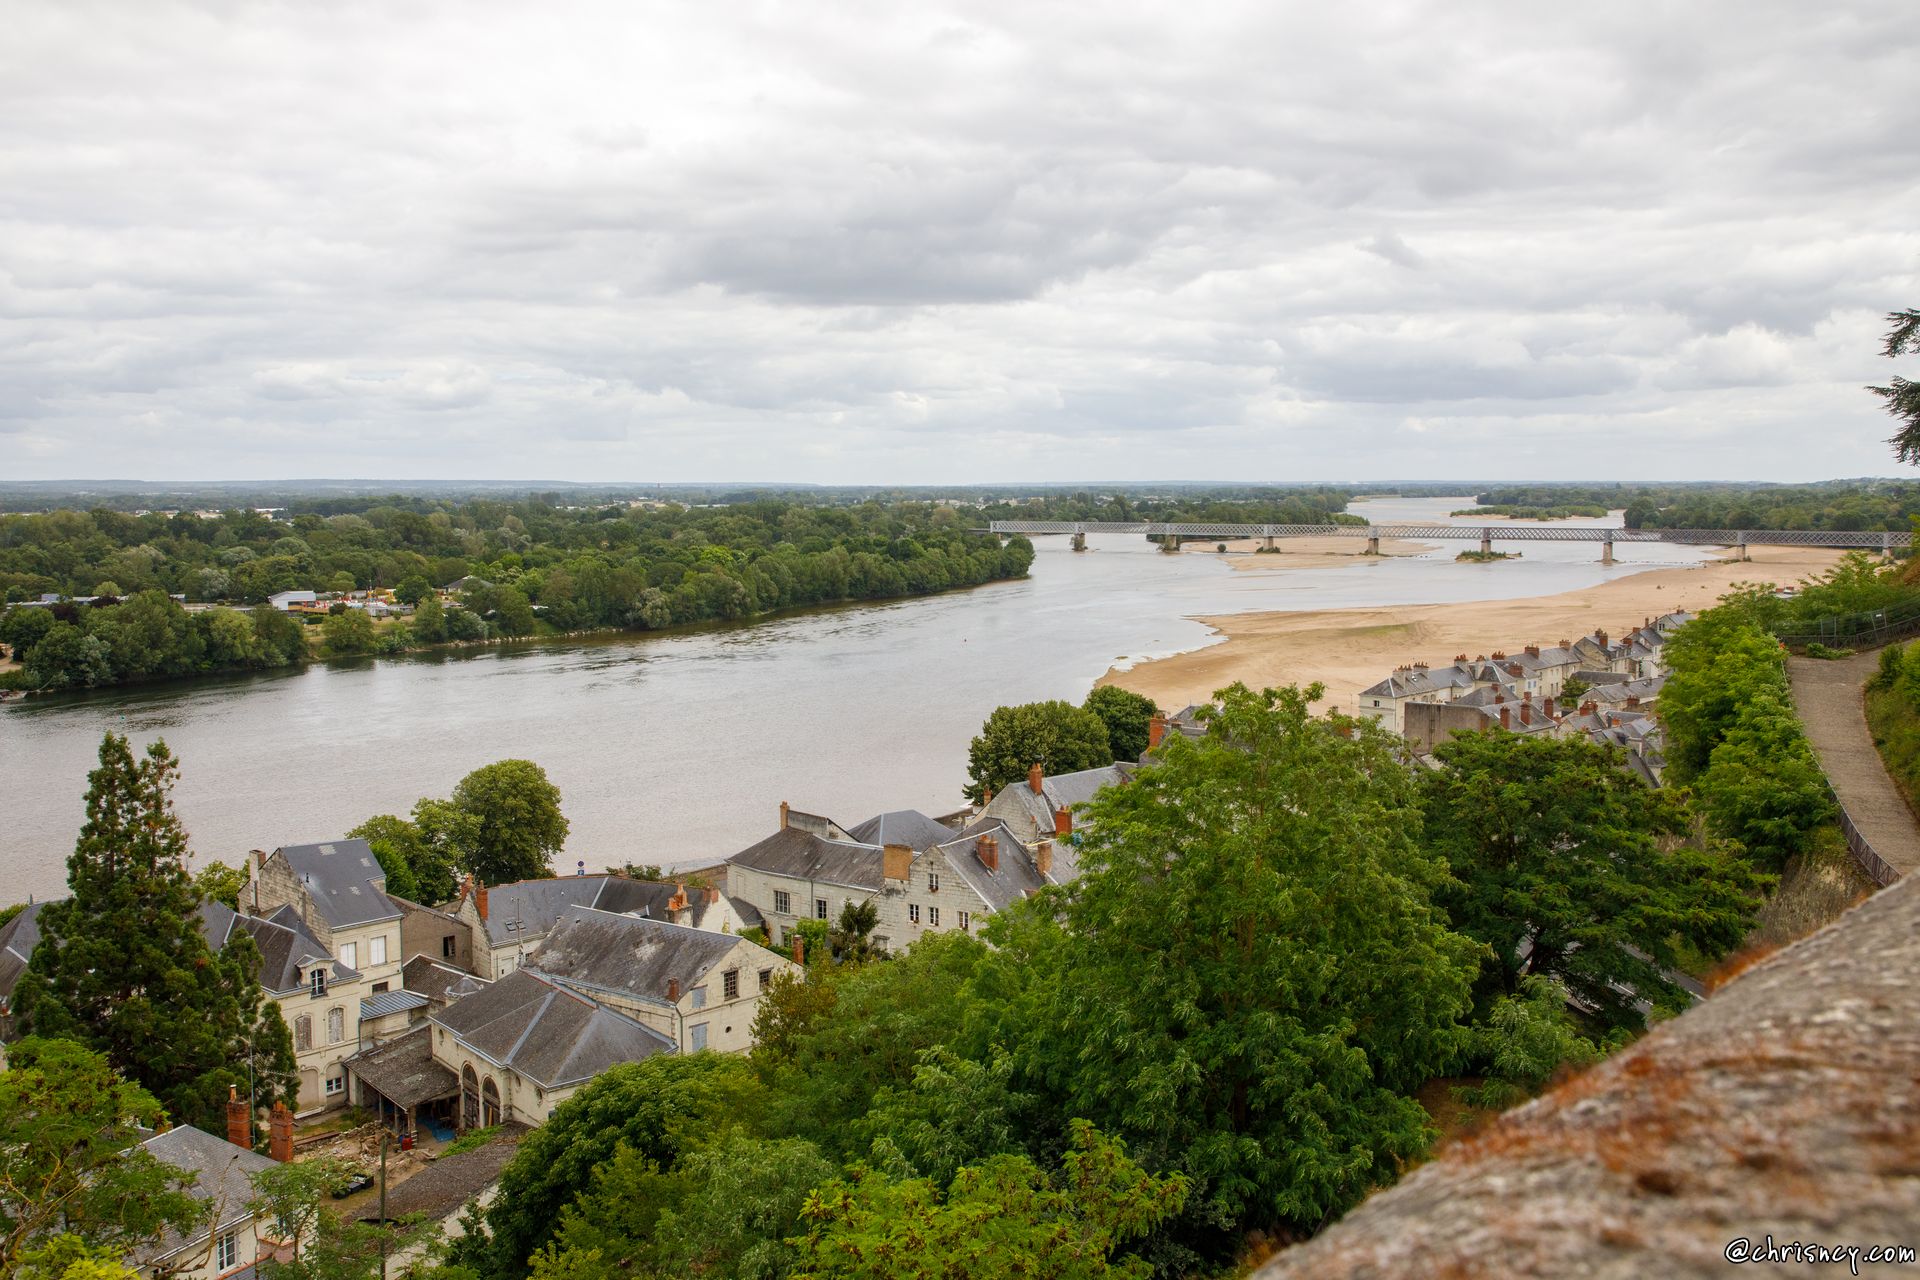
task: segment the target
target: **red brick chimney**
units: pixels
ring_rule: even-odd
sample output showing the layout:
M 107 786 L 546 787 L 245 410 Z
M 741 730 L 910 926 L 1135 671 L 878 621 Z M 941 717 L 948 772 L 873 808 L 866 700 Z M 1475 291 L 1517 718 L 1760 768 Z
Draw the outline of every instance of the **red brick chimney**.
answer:
M 1034 763 L 1030 768 L 1028 775 L 1028 784 L 1032 793 L 1040 795 L 1043 791 L 1043 779 L 1042 766 L 1038 763 Z
M 1502 663 L 1506 661 L 1508 655 L 1503 651 L 1495 651 L 1491 656 L 1492 660 L 1497 663 Z
M 1164 739 L 1168 730 L 1168 720 L 1164 713 L 1157 712 L 1150 718 L 1149 727 L 1149 750 L 1157 748 Z
M 983 788 L 983 793 L 981 801 L 981 808 L 985 809 L 992 801 L 994 794 L 992 787 Z
M 991 835 L 984 835 L 978 838 L 976 848 L 980 861 L 988 870 L 997 872 L 999 860 L 998 855 L 997 838 Z
M 1057 839 L 1066 839 L 1072 832 L 1073 822 L 1070 810 L 1064 806 L 1054 811 L 1054 834 Z
M 294 1147 L 293 1136 L 293 1115 L 283 1102 L 276 1101 L 270 1113 L 269 1134 L 269 1156 L 277 1162 L 289 1164 L 292 1160 Z
M 1595 635 L 1598 644 L 1603 648 L 1608 647 L 1609 643 L 1609 638 L 1608 633 L 1604 630 L 1596 630 Z
M 1625 699 L 1625 707 L 1629 709 L 1633 709 L 1638 707 L 1640 703 L 1638 696 L 1630 695 Z
M 484 882 L 477 882 L 475 890 L 476 909 L 481 919 L 487 920 L 489 908 L 488 890 Z
M 1532 722 L 1532 708 L 1530 700 L 1531 695 L 1527 694 L 1520 707 L 1519 718 L 1522 726 L 1530 726 Z
M 230 1085 L 229 1096 L 226 1109 L 227 1139 L 232 1144 L 250 1151 L 253 1146 L 252 1118 L 248 1104 L 238 1098 L 236 1088 Z
M 1511 725 L 1511 709 L 1503 705 L 1499 709 L 1499 721 L 1501 729 L 1510 729 Z
M 680 985 L 678 979 L 670 977 L 667 983 L 667 997 L 670 1002 L 677 1002 L 680 997 Z
M 713 905 L 719 901 L 720 893 L 718 889 L 710 886 L 707 886 L 701 890 L 704 902 L 708 905 Z
M 1043 877 L 1050 877 L 1053 863 L 1053 846 L 1051 841 L 1041 841 L 1036 848 L 1034 856 L 1036 870 Z
M 1538 659 L 1541 652 L 1539 644 L 1530 644 L 1525 647 L 1525 653 L 1529 656 Z
M 791 950 L 792 959 L 795 964 L 805 966 L 805 949 L 803 936 L 796 930 L 792 935 Z
M 1546 715 L 1550 718 L 1555 718 L 1555 699 L 1550 695 L 1543 698 L 1543 707 Z
M 1579 707 L 1579 713 L 1583 715 L 1594 715 L 1597 709 L 1597 705 L 1593 700 L 1588 700 Z
M 783 800 L 779 805 L 779 828 L 783 830 L 788 829 L 790 820 L 790 804 Z

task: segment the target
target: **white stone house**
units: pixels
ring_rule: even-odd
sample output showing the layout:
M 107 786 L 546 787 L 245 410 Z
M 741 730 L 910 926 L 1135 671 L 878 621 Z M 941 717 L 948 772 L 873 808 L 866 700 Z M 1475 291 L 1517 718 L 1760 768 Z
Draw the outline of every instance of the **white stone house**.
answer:
M 205 1208 L 205 1224 L 187 1233 L 170 1232 L 157 1241 L 135 1251 L 130 1259 L 141 1273 L 171 1280 L 250 1280 L 259 1262 L 269 1257 L 287 1260 L 292 1254 L 272 1238 L 272 1224 L 259 1218 L 250 1206 L 257 1195 L 252 1176 L 275 1165 L 275 1160 L 190 1126 L 177 1126 L 146 1140 L 140 1145 L 157 1160 L 193 1176 L 187 1192 Z

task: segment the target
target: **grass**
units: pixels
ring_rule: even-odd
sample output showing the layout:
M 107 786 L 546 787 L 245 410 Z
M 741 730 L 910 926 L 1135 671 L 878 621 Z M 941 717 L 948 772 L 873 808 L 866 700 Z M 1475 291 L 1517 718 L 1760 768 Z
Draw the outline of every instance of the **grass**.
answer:
M 442 1158 L 476 1150 L 488 1144 L 500 1135 L 500 1126 L 496 1125 L 484 1128 L 472 1130 L 458 1137 L 439 1152 Z
M 1756 925 L 1747 940 L 1747 947 L 1784 945 L 1825 926 L 1876 888 L 1854 861 L 1837 824 L 1829 823 L 1816 830 L 1807 849 L 1789 860 L 1774 892 L 1760 908 Z

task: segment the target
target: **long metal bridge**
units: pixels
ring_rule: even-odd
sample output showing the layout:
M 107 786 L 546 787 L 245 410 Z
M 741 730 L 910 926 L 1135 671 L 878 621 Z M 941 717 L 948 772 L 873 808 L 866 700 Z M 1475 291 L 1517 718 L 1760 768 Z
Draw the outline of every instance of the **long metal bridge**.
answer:
M 1383 524 L 1273 524 L 1182 522 L 1066 522 L 995 520 L 989 530 L 997 534 L 1064 534 L 1073 536 L 1076 549 L 1084 548 L 1086 535 L 1100 533 L 1139 534 L 1161 539 L 1204 538 L 1260 538 L 1272 550 L 1280 539 L 1303 537 L 1345 537 L 1365 540 L 1367 554 L 1378 554 L 1381 540 L 1477 540 L 1482 552 L 1491 552 L 1493 542 L 1589 542 L 1603 545 L 1603 562 L 1611 562 L 1616 543 L 1659 543 L 1734 547 L 1745 559 L 1748 547 L 1757 545 L 1802 546 L 1876 550 L 1884 554 L 1912 546 L 1912 533 L 1888 531 L 1631 529 L 1502 522 L 1498 525 Z

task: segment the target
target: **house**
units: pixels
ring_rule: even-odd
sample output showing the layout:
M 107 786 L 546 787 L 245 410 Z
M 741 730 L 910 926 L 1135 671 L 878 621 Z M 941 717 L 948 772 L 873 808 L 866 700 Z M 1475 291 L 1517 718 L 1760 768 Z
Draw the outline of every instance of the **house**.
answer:
M 273 992 L 293 1033 L 300 1070 L 299 1108 L 303 1114 L 347 1102 L 347 1059 L 364 1046 L 403 1030 L 424 1013 L 427 1000 L 404 993 L 401 948 L 402 909 L 384 893 L 384 873 L 364 840 L 343 840 L 319 844 L 284 846 L 270 854 L 255 850 L 241 900 L 252 916 L 282 928 L 291 936 L 256 932 L 265 957 L 269 943 L 285 950 L 285 959 L 270 962 L 262 982 Z
M 1137 766 L 1130 763 L 1117 762 L 1111 765 L 1045 777 L 1037 764 L 1030 768 L 1027 779 L 987 798 L 979 816 L 1003 822 L 1019 843 L 1031 848 L 1046 840 L 1067 845 L 1073 836 L 1073 810 L 1091 801 L 1100 790 L 1125 783 Z
M 145 1140 L 140 1146 L 158 1161 L 193 1176 L 186 1191 L 206 1208 L 205 1222 L 186 1234 L 170 1231 L 155 1242 L 136 1250 L 130 1260 L 141 1273 L 181 1280 L 252 1280 L 258 1263 L 269 1258 L 291 1261 L 291 1247 L 274 1239 L 273 1223 L 251 1209 L 257 1192 L 254 1176 L 276 1166 L 276 1160 L 252 1151 L 252 1117 L 247 1102 L 236 1099 L 229 1102 L 229 1138 L 224 1140 L 190 1126 L 174 1127 Z M 291 1120 L 286 1119 L 283 1146 L 286 1159 L 291 1157 Z
M 417 1060 L 422 1040 L 431 1062 L 447 1073 L 428 1088 L 450 1086 L 459 1100 L 457 1125 L 464 1130 L 511 1121 L 537 1125 L 588 1082 L 615 1065 L 675 1051 L 673 1039 L 608 1006 L 581 995 L 530 970 L 520 970 L 432 1014 L 425 1031 L 405 1043 Z
M 744 1051 L 753 1044 L 752 1028 L 761 997 L 776 974 L 799 970 L 792 961 L 748 939 L 665 921 L 580 907 L 566 913 L 521 970 L 630 1018 L 662 1036 L 683 1053 Z
M 727 860 L 728 894 L 759 911 L 772 942 L 785 947 L 800 919 L 835 922 L 848 904 L 873 903 L 878 917 L 873 939 L 882 949 L 899 951 L 927 933 L 949 930 L 974 931 L 994 912 L 1048 884 L 1066 883 L 1079 875 L 1072 839 L 1071 797 L 1094 794 L 1097 774 L 1106 782 L 1123 775 L 1116 768 L 1045 778 L 1029 803 L 996 801 L 962 830 L 907 809 L 886 813 L 850 828 L 780 805 L 780 830 Z M 1021 820 L 1018 830 L 994 809 L 995 803 Z M 1037 838 L 1043 805 L 1048 826 L 1045 838 Z
M 429 1010 L 443 1008 L 457 1000 L 486 988 L 491 982 L 464 970 L 423 955 L 411 956 L 403 967 L 404 987 L 409 992 L 421 995 L 427 1001 Z
M 563 914 L 580 907 L 673 922 L 714 932 L 737 934 L 762 923 L 758 912 L 715 889 L 636 880 L 616 874 L 542 878 L 492 886 L 465 879 L 455 900 L 441 911 L 465 933 L 468 970 L 493 981 L 513 972 L 544 940 Z M 441 959 L 457 960 L 458 943 L 451 952 L 442 940 Z
M 269 605 L 278 611 L 289 612 L 295 604 L 313 606 L 318 603 L 318 594 L 311 590 L 288 590 L 271 594 L 268 598 Z

